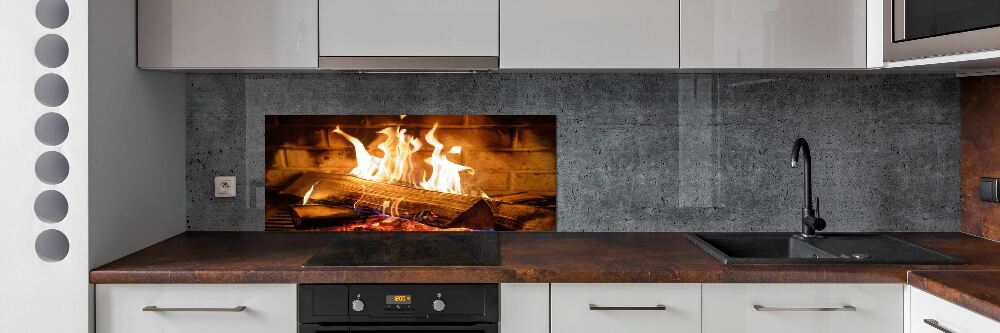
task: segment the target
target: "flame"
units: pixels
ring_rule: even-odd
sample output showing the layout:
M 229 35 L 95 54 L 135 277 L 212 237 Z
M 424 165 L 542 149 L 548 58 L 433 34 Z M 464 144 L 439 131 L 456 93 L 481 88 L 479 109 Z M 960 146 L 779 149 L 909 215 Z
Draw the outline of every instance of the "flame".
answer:
M 373 180 L 374 174 L 377 170 L 372 170 L 377 167 L 377 158 L 370 155 L 362 142 L 358 139 L 341 130 L 338 125 L 333 132 L 338 133 L 350 142 L 353 146 L 355 151 L 357 166 L 352 170 L 350 174 L 360 178 Z
M 427 179 L 413 161 L 416 152 L 420 151 L 423 145 L 420 139 L 407 134 L 407 130 L 400 127 L 387 127 L 377 132 L 385 139 L 375 147 L 382 153 L 382 157 L 373 156 L 368 151 L 365 145 L 358 139 L 346 133 L 338 127 L 332 131 L 341 135 L 351 143 L 355 151 L 357 166 L 349 173 L 353 176 L 368 180 L 389 183 L 404 183 L 416 186 L 427 190 L 457 194 L 463 194 L 460 175 L 462 171 L 475 172 L 472 168 L 452 162 L 447 157 L 445 153 L 445 145 L 434 136 L 439 125 L 435 123 L 431 130 L 424 136 L 424 140 L 434 148 L 431 157 L 424 160 L 431 168 L 431 174 Z M 461 154 L 462 146 L 453 146 L 447 150 L 447 154 Z M 388 205 L 388 212 L 393 213 L 393 206 L 398 206 L 398 202 L 394 205 Z
M 303 198 L 302 205 L 306 205 L 310 199 L 311 196 L 314 191 L 317 184 L 319 184 L 319 181 L 315 182 L 306 193 Z
M 434 135 L 437 129 L 437 122 L 424 138 L 428 143 L 434 147 L 433 155 L 424 161 L 432 166 L 432 172 L 429 178 L 419 184 L 424 189 L 448 193 L 462 194 L 461 181 L 459 173 L 466 170 L 473 171 L 473 169 L 462 165 L 457 164 L 448 160 L 446 155 L 442 153 L 444 146 Z M 448 152 L 452 154 L 457 154 L 461 152 L 461 146 L 454 146 Z

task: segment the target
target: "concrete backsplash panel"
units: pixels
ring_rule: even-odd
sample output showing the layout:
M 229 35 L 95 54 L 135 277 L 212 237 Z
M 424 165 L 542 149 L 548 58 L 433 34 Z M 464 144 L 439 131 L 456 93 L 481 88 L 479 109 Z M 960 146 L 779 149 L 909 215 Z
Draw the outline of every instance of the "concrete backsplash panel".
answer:
M 956 77 L 943 75 L 817 74 L 346 74 L 190 74 L 187 79 L 187 137 L 188 227 L 192 230 L 263 230 L 264 115 L 369 114 L 487 114 L 492 115 L 551 114 L 558 115 L 558 229 L 569 231 L 797 231 L 802 197 L 802 170 L 790 168 L 791 143 L 799 136 L 808 138 L 814 154 L 814 193 L 821 197 L 821 214 L 829 223 L 828 231 L 957 231 L 959 227 L 959 85 Z M 212 177 L 219 175 L 237 175 L 237 198 L 213 198 Z

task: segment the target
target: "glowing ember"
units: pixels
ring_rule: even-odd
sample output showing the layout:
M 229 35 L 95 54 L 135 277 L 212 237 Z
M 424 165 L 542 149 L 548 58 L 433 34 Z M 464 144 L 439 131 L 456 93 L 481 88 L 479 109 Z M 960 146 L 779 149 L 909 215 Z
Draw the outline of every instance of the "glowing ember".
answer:
M 427 143 L 434 147 L 431 157 L 424 160 L 431 168 L 430 177 L 424 178 L 425 174 L 415 167 L 413 159 L 415 155 L 422 147 L 422 140 L 406 134 L 406 130 L 399 127 L 388 127 L 377 132 L 386 139 L 376 147 L 382 152 L 382 157 L 372 156 L 362 142 L 337 127 L 333 132 L 341 135 L 351 143 L 355 151 L 357 166 L 349 173 L 353 176 L 368 180 L 389 183 L 402 182 L 428 190 L 456 194 L 464 194 L 461 183 L 460 173 L 464 171 L 475 172 L 472 168 L 452 162 L 447 157 L 445 153 L 445 145 L 438 140 L 435 136 L 438 125 L 436 122 L 424 138 Z M 384 213 L 395 215 L 394 208 L 402 201 L 402 197 L 394 204 L 388 204 Z M 447 154 L 461 154 L 462 146 L 453 146 L 447 150 Z

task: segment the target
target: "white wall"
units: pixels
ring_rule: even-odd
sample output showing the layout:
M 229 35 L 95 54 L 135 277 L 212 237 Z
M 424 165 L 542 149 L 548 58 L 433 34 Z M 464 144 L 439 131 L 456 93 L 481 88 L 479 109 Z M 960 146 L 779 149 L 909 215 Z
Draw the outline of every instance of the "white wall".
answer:
M 91 327 L 92 314 L 88 270 L 185 230 L 184 169 L 184 82 L 181 74 L 138 71 L 135 66 L 134 0 L 66 0 L 70 15 L 63 25 L 45 28 L 35 17 L 37 1 L 5 1 L 0 12 L 0 129 L 0 142 L 4 147 L 0 168 L 4 180 L 0 208 L 4 213 L 0 235 L 0 266 L 5 267 L 0 277 L 0 332 L 87 332 Z M 35 59 L 35 43 L 45 34 L 57 34 L 67 41 L 69 51 L 66 62 L 49 69 Z M 66 140 L 50 146 L 36 138 L 34 127 L 40 116 L 50 111 L 62 115 L 70 126 Z M 70 90 L 64 103 L 46 107 L 35 98 L 35 82 L 46 73 L 62 76 Z M 65 195 L 68 206 L 66 217 L 56 222 L 44 222 L 33 209 L 38 194 L 51 189 Z M 70 167 L 64 181 L 47 184 L 36 177 L 35 161 L 46 151 L 64 155 Z M 49 229 L 64 233 L 69 244 L 67 255 L 59 260 L 44 260 L 36 253 L 36 237 Z
M 139 70 L 136 66 L 135 0 L 90 0 L 90 129 L 90 267 L 94 268 L 184 231 L 186 226 L 185 197 L 185 157 L 184 74 Z
M 64 24 L 53 29 L 43 27 L 35 18 L 36 1 L 3 1 L 0 11 L 0 125 L 0 142 L 3 148 L 0 163 L 1 186 L 0 207 L 4 217 L 0 221 L 0 300 L 0 332 L 85 332 L 88 326 L 88 207 L 87 202 L 88 146 L 87 125 L 88 85 L 87 2 L 83 0 L 68 0 L 69 18 Z M 43 67 L 34 57 L 35 42 L 45 34 L 58 34 L 67 41 L 69 52 L 66 62 L 55 68 Z M 66 140 L 54 146 L 45 145 L 35 138 L 34 127 L 37 119 L 46 112 L 55 112 L 65 117 L 69 125 L 69 134 Z M 56 107 L 44 106 L 34 98 L 34 84 L 40 76 L 51 73 L 63 76 L 69 88 L 68 98 Z M 36 216 L 33 207 L 36 196 L 44 190 L 57 190 L 67 198 L 68 215 L 57 223 L 46 223 Z M 51 185 L 43 183 L 35 174 L 35 162 L 41 153 L 53 150 L 64 155 L 69 165 L 68 174 L 64 181 Z M 36 254 L 35 243 L 39 233 L 49 229 L 63 233 L 69 241 L 68 254 L 59 261 L 44 261 Z

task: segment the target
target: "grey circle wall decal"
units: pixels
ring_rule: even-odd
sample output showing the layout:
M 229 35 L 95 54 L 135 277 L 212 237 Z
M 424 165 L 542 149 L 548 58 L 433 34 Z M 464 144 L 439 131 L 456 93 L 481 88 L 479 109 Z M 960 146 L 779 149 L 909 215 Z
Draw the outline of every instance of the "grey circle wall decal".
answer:
M 49 151 L 42 154 L 36 161 L 35 168 L 36 176 L 44 183 L 51 185 L 62 183 L 68 176 L 69 168 L 69 164 L 67 159 L 61 153 L 53 151 Z
M 43 260 L 49 262 L 57 262 L 62 260 L 68 255 L 69 249 L 69 240 L 61 231 L 53 229 L 49 229 L 40 233 L 37 237 L 35 243 L 35 250 L 37 255 Z
M 42 115 L 36 122 L 35 127 L 35 134 L 39 141 L 47 145 L 52 146 L 58 145 L 65 141 L 68 136 L 69 128 L 69 124 L 65 117 L 57 113 L 50 112 Z
M 55 34 L 47 34 L 38 40 L 35 47 L 35 53 L 37 61 L 44 66 L 50 68 L 55 68 L 64 64 L 68 57 L 68 44 L 64 38 Z
M 40 0 L 36 5 L 35 12 L 36 18 L 41 25 L 47 28 L 52 29 L 60 27 L 68 20 L 69 8 L 65 0 Z
M 68 85 L 64 78 L 56 74 L 50 73 L 42 76 L 37 80 L 34 89 L 36 99 L 45 106 L 54 107 L 58 106 L 65 102 L 68 96 Z
M 53 190 L 47 190 L 38 195 L 34 203 L 34 209 L 37 217 L 44 222 L 53 223 L 61 222 L 68 215 L 68 202 L 65 196 L 60 192 Z

